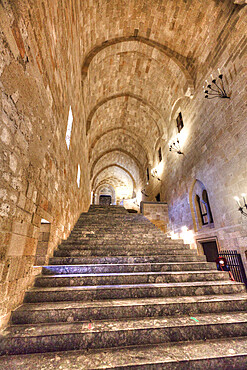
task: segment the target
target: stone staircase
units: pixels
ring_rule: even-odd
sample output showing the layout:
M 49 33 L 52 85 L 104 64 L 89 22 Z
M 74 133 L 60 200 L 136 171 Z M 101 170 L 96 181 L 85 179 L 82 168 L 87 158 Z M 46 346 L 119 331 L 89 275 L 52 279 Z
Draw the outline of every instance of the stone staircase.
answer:
M 43 267 L 42 274 L 36 278 L 34 287 L 26 293 L 24 304 L 12 313 L 11 324 L 0 336 L 0 369 L 186 369 L 214 368 L 230 369 L 245 369 L 247 365 L 247 296 L 244 284 L 230 282 L 228 273 L 217 271 L 214 263 L 207 263 L 204 256 L 199 256 L 180 240 L 171 240 L 143 216 L 129 213 L 122 207 L 112 206 L 105 207 L 91 206 L 88 213 L 82 214 L 67 240 L 62 242 L 50 260 L 49 265 Z

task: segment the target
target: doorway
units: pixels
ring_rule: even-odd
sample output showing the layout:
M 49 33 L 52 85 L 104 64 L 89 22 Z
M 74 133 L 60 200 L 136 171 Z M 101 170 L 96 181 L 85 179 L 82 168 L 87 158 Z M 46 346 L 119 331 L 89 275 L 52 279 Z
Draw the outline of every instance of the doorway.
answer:
M 99 205 L 104 205 L 106 206 L 111 204 L 111 196 L 109 195 L 100 195 L 99 200 Z
M 207 262 L 215 262 L 219 255 L 218 253 L 218 249 L 217 245 L 216 240 L 210 240 L 208 241 L 201 241 L 200 243 L 202 246 L 204 253 L 206 256 Z

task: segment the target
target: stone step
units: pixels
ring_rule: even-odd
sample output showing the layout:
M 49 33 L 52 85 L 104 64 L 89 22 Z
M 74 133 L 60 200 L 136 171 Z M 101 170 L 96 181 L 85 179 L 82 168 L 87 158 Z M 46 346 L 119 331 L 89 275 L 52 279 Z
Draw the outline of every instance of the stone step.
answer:
M 159 247 L 180 248 L 184 248 L 188 249 L 190 248 L 188 244 L 172 242 L 165 240 L 160 240 L 150 239 L 152 240 L 144 239 L 130 239 L 125 239 L 111 238 L 113 239 L 105 238 L 85 239 L 82 237 L 77 238 L 69 238 L 61 243 L 60 246 L 70 246 L 71 244 L 76 245 L 84 245 L 90 247 L 101 245 L 113 246 L 135 246 L 140 247 L 144 246 L 153 247 Z
M 164 297 L 187 296 L 194 296 L 218 294 L 232 294 L 245 293 L 246 291 L 244 284 L 240 283 L 234 283 L 230 281 L 211 281 L 207 282 L 202 282 L 165 283 L 147 284 L 110 285 L 92 286 L 55 287 L 36 287 L 26 292 L 24 302 L 29 302 L 31 303 L 40 302 L 76 301 L 97 300 L 108 299 L 137 298 Z
M 179 297 L 153 298 L 115 300 L 67 302 L 58 302 L 28 303 L 23 305 L 13 312 L 11 320 L 13 324 L 30 324 L 62 322 L 72 322 L 88 320 L 109 319 L 148 317 L 153 317 L 187 315 L 195 315 L 205 313 L 212 313 L 238 311 L 247 311 L 247 294 L 232 294 L 228 295 L 189 296 Z
M 61 249 L 60 248 L 53 252 L 55 257 L 84 256 L 112 256 L 116 255 L 123 256 L 134 256 L 137 252 L 137 248 L 121 248 L 115 247 L 117 248 L 103 246 L 92 248 L 92 247 L 87 249 L 83 248 L 80 249 L 76 246 L 71 245 L 71 248 Z M 187 256 L 197 256 L 197 251 L 189 249 L 173 249 L 169 250 L 169 249 L 160 248 L 154 249 L 155 248 L 150 249 L 146 248 L 147 249 L 138 249 L 139 256 L 146 255 L 152 255 L 156 254 L 158 255 L 177 256 L 181 255 L 186 257 Z
M 51 257 L 48 264 L 55 265 L 61 265 L 59 264 L 65 265 L 70 264 L 68 265 L 87 264 L 124 264 L 152 263 L 161 262 L 165 263 L 180 262 L 178 263 L 187 262 L 205 262 L 206 260 L 205 255 L 193 255 L 189 256 L 189 255 L 185 256 L 181 255 L 160 255 L 138 256 L 118 256 L 91 256 L 85 257 L 87 256 L 81 257 Z
M 76 350 L 83 349 L 107 348 L 136 345 L 150 345 L 163 343 L 196 340 L 203 340 L 223 338 L 230 338 L 236 336 L 247 336 L 247 313 L 239 312 L 231 312 L 233 313 L 199 314 L 194 317 L 187 316 L 173 317 L 147 318 L 141 318 L 133 320 L 108 320 L 67 323 L 60 323 L 45 325 L 13 325 L 8 327 L 0 337 L 0 354 L 18 354 Z
M 247 337 L 233 338 L 223 339 L 214 339 L 205 341 L 179 342 L 165 343 L 149 346 L 131 346 L 124 348 L 117 348 L 89 350 L 70 351 L 47 353 L 38 353 L 27 355 L 22 355 L 4 356 L 0 357 L 0 366 L 2 370 L 30 370 L 79 369 L 95 370 L 102 369 L 113 369 L 118 370 L 122 369 L 149 370 L 159 369 L 174 370 L 189 370 L 193 369 L 197 370 L 204 369 L 245 370 L 247 361 Z
M 103 241 L 114 242 L 112 241 L 124 242 L 128 241 L 129 242 L 134 241 L 133 239 L 139 243 L 142 242 L 152 243 L 153 242 L 168 244 L 185 244 L 182 242 L 174 240 L 171 243 L 171 240 L 165 237 L 165 233 L 163 237 L 159 236 L 151 235 L 143 235 L 141 238 L 138 234 L 138 237 L 132 234 L 128 236 L 128 235 L 121 234 L 123 235 L 111 235 L 107 234 L 103 235 L 91 234 L 79 234 L 77 235 L 70 235 L 67 239 L 62 241 L 62 243 L 66 242 L 67 241 L 83 241 L 87 242 L 88 241 L 90 243 L 96 241 L 98 242 Z
M 188 272 L 142 272 L 120 273 L 109 273 L 87 274 L 42 275 L 37 277 L 36 278 L 34 286 L 39 287 L 52 287 L 75 286 L 91 286 L 112 285 L 143 284 L 168 283 L 210 281 L 229 280 L 229 272 L 211 271 L 190 271 Z
M 127 226 L 125 222 L 120 223 L 110 224 L 109 222 L 105 223 L 98 221 L 98 222 L 94 224 L 87 222 L 84 223 L 86 224 L 76 224 L 73 229 L 74 232 L 89 231 L 96 231 L 104 233 L 105 231 L 110 232 L 116 233 L 118 230 L 121 234 L 125 229 L 127 233 L 142 231 L 144 232 L 147 231 L 147 235 L 149 233 L 154 233 L 161 234 L 162 232 L 161 230 L 157 228 L 154 224 L 134 224 L 132 223 L 128 225 Z
M 151 249 L 156 250 L 163 249 L 168 251 L 173 250 L 189 250 L 195 252 L 197 251 L 194 249 L 190 249 L 189 245 L 185 244 L 171 244 L 145 243 L 131 243 L 122 241 L 121 243 L 117 241 L 111 242 L 103 241 L 99 242 L 95 241 L 91 243 L 86 243 L 83 241 L 72 242 L 68 241 L 59 245 L 58 249 L 62 250 L 77 249 L 91 250 L 98 249 L 99 247 L 103 249 L 107 247 L 107 251 L 110 249 L 136 249 L 140 250 Z
M 128 264 L 101 264 L 69 265 L 50 265 L 42 267 L 42 274 L 45 275 L 64 274 L 68 273 L 69 274 L 98 273 L 105 273 L 109 272 L 113 273 L 122 272 L 138 272 L 161 271 L 184 271 L 205 270 L 216 271 L 216 264 L 213 262 L 201 262 L 197 263 L 185 262 L 181 263 L 177 262 L 178 263 L 150 263 Z

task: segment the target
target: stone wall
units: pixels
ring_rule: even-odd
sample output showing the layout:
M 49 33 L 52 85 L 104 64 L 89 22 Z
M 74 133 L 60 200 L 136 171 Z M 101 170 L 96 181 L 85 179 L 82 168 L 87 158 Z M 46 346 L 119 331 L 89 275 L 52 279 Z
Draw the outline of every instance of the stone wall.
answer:
M 150 0 L 112 1 L 5 0 L 0 2 L 0 51 L 1 125 L 0 129 L 1 151 L 0 214 L 1 218 L 0 281 L 0 310 L 1 326 L 8 320 L 10 310 L 20 303 L 28 286 L 32 284 L 34 273 L 33 268 L 42 217 L 51 223 L 51 229 L 47 254 L 50 255 L 61 239 L 66 237 L 81 212 L 87 210 L 90 202 L 90 190 L 99 191 L 95 188 L 90 189 L 90 180 L 95 186 L 128 187 L 130 183 L 137 196 L 143 189 L 152 202 L 159 192 L 162 200 L 169 203 L 170 227 L 175 231 L 186 225 L 193 230 L 196 225 L 190 202 L 190 196 L 195 179 L 200 180 L 207 188 L 214 220 L 214 228 L 195 229 L 196 236 L 217 234 L 220 248 L 235 248 L 243 252 L 246 248 L 246 220 L 242 219 L 233 200 L 234 195 L 246 191 L 246 83 L 246 8 L 243 1 L 226 0 L 222 1 L 177 0 L 157 1 Z M 205 78 L 216 73 L 219 66 L 227 79 L 227 89 L 231 94 L 231 100 L 205 100 L 202 88 Z M 176 135 L 176 116 L 181 110 L 185 125 L 181 132 L 181 145 L 184 156 L 168 152 L 168 141 Z M 73 113 L 72 135 L 69 150 L 66 145 L 65 138 L 70 105 Z M 158 166 L 160 181 L 150 176 L 150 183 L 146 186 L 146 171 Z M 80 188 L 76 182 L 78 163 L 81 169 Z M 160 163 L 157 154 L 160 146 L 164 157 Z
M 0 61 L 1 115 L 0 140 L 1 140 L 0 193 L 1 202 L 0 209 L 1 222 L 0 249 L 0 325 L 5 325 L 11 310 L 21 303 L 26 289 L 32 284 L 34 275 L 40 271 L 34 268 L 37 244 L 42 217 L 51 223 L 49 248 L 47 252 L 50 256 L 60 240 L 66 237 L 82 211 L 86 211 L 89 205 L 89 173 L 87 161 L 87 150 L 83 120 L 83 109 L 81 96 L 80 80 L 74 77 L 80 75 L 80 65 L 77 60 L 80 53 L 79 42 L 74 36 L 76 32 L 70 7 L 66 9 L 66 22 L 58 24 L 57 20 L 61 15 L 52 8 L 34 7 L 26 1 L 20 2 L 0 3 L 0 20 L 1 28 L 0 41 L 1 57 Z M 65 136 L 70 105 L 71 105 L 74 119 L 70 147 L 68 151 L 65 140 Z M 82 167 L 79 189 L 76 181 L 78 164 Z M 63 64 L 67 69 L 60 69 Z M 64 29 L 57 29 L 63 25 Z
M 216 237 L 220 249 L 237 249 L 241 254 L 244 263 L 247 267 L 246 253 L 247 247 L 247 219 L 242 216 L 233 197 L 247 192 L 247 169 L 246 162 L 247 142 L 246 138 L 247 124 L 247 91 L 246 87 L 247 73 L 247 65 L 246 50 L 247 46 L 246 31 L 246 8 L 243 8 L 243 16 L 236 15 L 230 19 L 236 26 L 228 31 L 228 37 L 220 37 L 215 47 L 215 52 L 208 59 L 208 67 L 198 71 L 198 79 L 197 88 L 193 99 L 184 98 L 179 100 L 171 113 L 170 121 L 168 129 L 168 140 L 163 142 L 163 148 L 167 153 L 164 163 L 164 173 L 162 179 L 162 198 L 168 202 L 169 206 L 170 228 L 178 233 L 184 225 L 195 232 L 195 239 L 209 238 Z M 195 221 L 195 216 L 191 202 L 191 193 L 196 180 L 201 181 L 207 190 L 214 221 L 213 227 L 203 227 L 199 228 Z M 210 73 L 216 75 L 218 66 L 223 70 L 226 88 L 230 95 L 230 99 L 221 99 L 205 100 L 203 92 L 204 79 L 210 80 Z M 180 142 L 184 156 L 168 151 L 168 141 L 176 136 L 176 114 L 180 111 L 182 112 L 184 127 L 181 132 Z
M 168 207 L 167 203 L 160 202 L 147 202 L 143 201 L 140 206 L 141 212 L 142 214 L 158 227 L 165 233 L 167 232 L 167 226 L 169 222 L 168 211 Z

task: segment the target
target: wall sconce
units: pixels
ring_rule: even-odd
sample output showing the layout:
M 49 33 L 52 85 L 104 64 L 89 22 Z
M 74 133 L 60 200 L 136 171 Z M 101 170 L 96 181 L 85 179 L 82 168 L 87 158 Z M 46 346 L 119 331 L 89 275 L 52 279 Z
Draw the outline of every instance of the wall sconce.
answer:
M 169 142 L 169 151 L 171 151 L 172 153 L 172 151 L 177 153 L 178 154 L 183 154 L 181 155 L 185 154 L 181 151 L 180 145 L 178 137 L 176 140 L 172 141 Z
M 238 196 L 235 196 L 234 199 L 235 199 L 237 203 L 239 208 L 238 209 L 241 213 L 243 215 L 246 217 L 247 217 L 247 212 L 245 211 L 244 210 L 245 207 L 247 210 L 246 198 L 245 200 L 246 194 L 243 193 L 243 194 L 240 195 L 243 197 L 243 206 L 240 202 L 240 200 Z
M 145 188 L 141 190 L 141 192 L 144 196 L 149 197 L 148 193 L 147 195 L 146 193 L 146 189 Z
M 151 171 L 151 173 L 152 177 L 156 178 L 158 181 L 162 181 L 161 180 L 159 177 L 158 173 L 157 168 L 153 168 Z
M 219 75 L 218 77 L 219 79 L 219 83 L 217 83 L 217 78 L 213 77 L 213 76 L 211 73 L 212 83 L 208 83 L 207 79 L 206 81 L 205 79 L 206 85 L 207 86 L 203 86 L 203 89 L 205 94 L 205 98 L 209 99 L 218 98 L 226 98 L 230 99 L 230 96 L 228 96 L 225 90 L 223 80 L 223 75 L 218 67 L 218 71 Z M 220 83 L 220 87 L 219 85 Z

